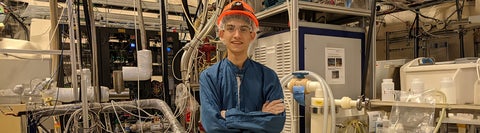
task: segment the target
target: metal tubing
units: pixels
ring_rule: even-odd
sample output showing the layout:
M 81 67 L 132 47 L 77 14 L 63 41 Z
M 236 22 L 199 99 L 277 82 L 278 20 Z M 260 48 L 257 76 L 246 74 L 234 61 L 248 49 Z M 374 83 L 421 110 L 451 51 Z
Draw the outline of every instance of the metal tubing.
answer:
M 373 44 L 376 40 L 373 39 L 376 39 L 372 36 L 374 36 L 376 11 L 376 0 L 372 0 L 370 3 L 370 11 L 371 9 L 370 21 L 366 45 L 364 56 L 365 60 L 366 61 L 362 63 L 363 65 L 362 70 L 363 68 L 362 75 L 362 86 L 361 91 L 362 99 L 365 98 L 366 84 L 368 75 L 368 71 L 370 59 L 371 48 Z M 374 67 L 374 65 L 371 66 Z
M 463 25 L 459 25 L 458 31 L 459 37 L 460 49 L 459 47 L 460 51 L 460 58 L 464 58 L 465 56 L 464 36 Z M 462 19 L 462 17 L 463 7 L 461 7 L 460 2 L 460 0 L 456 0 L 457 19 L 457 21 L 461 21 Z M 464 2 L 463 4 L 465 4 Z
M 70 48 L 71 56 L 70 54 L 71 67 L 72 75 L 71 73 L 72 83 L 72 88 L 74 88 L 74 90 L 79 87 L 78 86 L 77 76 L 76 69 L 77 71 L 76 64 L 77 64 L 76 59 L 75 37 L 74 33 L 75 33 L 74 29 L 73 12 L 73 6 L 72 8 L 73 3 L 72 0 L 68 0 L 67 4 L 68 4 L 67 8 L 68 8 L 69 31 L 70 43 Z M 84 116 L 87 116 L 88 114 L 88 108 L 86 98 L 87 100 L 86 94 L 86 90 L 82 90 L 82 98 L 83 112 Z M 84 132 L 87 132 L 88 130 L 88 119 L 84 119 L 83 128 L 85 128 Z M 76 91 L 74 91 L 74 95 L 75 99 L 78 99 L 78 92 Z
M 95 102 L 100 102 L 100 93 L 98 75 L 98 52 L 97 47 L 98 49 L 97 43 L 95 21 L 94 22 L 95 19 L 92 0 L 87 0 L 88 7 L 88 11 L 91 15 L 88 16 L 91 23 L 90 24 L 91 40 L 92 52 L 92 72 L 93 76 L 92 81 L 94 89 L 94 97 Z
M 138 18 L 141 37 L 140 40 L 141 40 L 141 44 L 142 50 L 146 50 L 148 45 L 147 42 L 146 31 L 145 31 L 143 15 L 143 11 L 141 3 L 142 3 L 141 0 L 135 0 L 137 3 L 136 2 Z M 165 28 L 166 24 L 164 27 L 162 24 L 162 32 L 164 31 L 163 28 Z M 166 13 L 165 15 L 161 15 L 162 17 L 162 18 L 166 16 Z M 166 22 L 165 20 L 164 22 Z M 137 45 L 138 47 L 138 44 Z
M 159 1 L 160 7 L 160 13 L 161 19 L 160 19 L 162 46 L 162 67 L 163 69 L 162 74 L 162 78 L 163 86 L 166 91 L 165 92 L 166 97 L 165 98 L 167 104 L 169 105 L 171 104 L 169 90 L 169 73 L 168 68 L 169 70 L 168 63 L 168 57 L 167 48 L 168 46 L 166 34 L 166 25 L 167 19 L 166 17 L 168 13 L 166 11 L 166 4 L 165 0 L 161 0 Z
M 370 45 L 371 49 L 370 56 L 365 58 L 371 58 L 369 67 L 370 66 L 371 66 L 370 68 L 371 72 L 369 72 L 365 73 L 366 76 L 365 82 L 369 81 L 367 80 L 366 79 L 373 79 L 371 80 L 370 81 L 370 86 L 374 91 L 376 88 L 376 80 L 374 80 L 375 78 L 376 68 L 377 54 L 376 49 L 377 49 L 376 45 L 377 33 L 376 22 L 376 15 L 373 16 L 372 17 L 374 26 L 370 29 L 372 30 L 371 35 L 371 40 Z M 366 86 L 365 86 L 363 95 L 362 93 L 361 95 L 364 97 L 368 96 L 367 95 L 366 88 L 367 90 Z M 368 67 L 365 69 L 369 69 Z M 367 92 L 370 93 L 371 95 L 371 92 Z M 364 100 L 364 98 L 361 99 Z M 370 62 L 365 62 L 368 63 Z
M 78 65 L 77 68 L 82 69 L 82 65 L 81 60 L 82 56 L 81 52 L 82 38 L 80 30 L 80 24 L 81 26 L 80 19 L 80 6 L 78 5 L 74 7 L 76 7 L 76 11 L 72 14 L 74 14 L 73 19 L 76 22 L 74 30 L 75 32 L 75 37 L 77 41 L 76 42 L 76 54 L 75 56 L 77 61 L 76 65 Z

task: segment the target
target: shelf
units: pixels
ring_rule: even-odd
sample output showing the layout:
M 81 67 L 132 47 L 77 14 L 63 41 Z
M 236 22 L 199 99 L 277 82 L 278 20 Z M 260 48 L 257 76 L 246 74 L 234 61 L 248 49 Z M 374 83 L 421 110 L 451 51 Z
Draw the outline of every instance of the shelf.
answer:
M 70 51 L 68 50 L 64 50 L 63 52 L 60 50 L 38 50 L 22 49 L 0 49 L 0 53 L 14 53 L 31 54 L 40 54 L 45 55 L 49 54 L 54 55 L 70 55 Z
M 348 15 L 361 16 L 365 17 L 369 17 L 371 13 L 370 14 L 370 10 L 365 9 L 349 8 L 338 6 L 322 4 L 311 2 L 302 1 L 298 1 L 298 5 L 299 9 L 304 10 L 305 10 L 334 13 Z M 283 4 L 270 8 L 260 12 L 257 12 L 256 15 L 259 20 L 279 14 L 287 11 L 287 4 L 285 1 Z
M 455 109 L 456 110 L 462 109 L 463 110 L 480 110 L 480 105 L 469 105 L 451 104 L 439 104 L 439 103 L 435 105 L 435 108 L 444 108 L 451 110 Z M 412 107 L 426 108 L 429 107 L 429 108 L 433 107 L 432 104 L 420 103 L 415 103 L 399 102 L 398 104 L 399 106 Z M 371 102 L 371 106 L 373 107 L 390 106 L 397 104 L 398 103 L 386 101 L 372 100 Z
M 467 120 L 454 119 L 448 118 L 444 118 L 442 121 L 442 123 L 446 123 L 461 124 L 476 125 L 480 125 L 480 121 L 479 119 Z

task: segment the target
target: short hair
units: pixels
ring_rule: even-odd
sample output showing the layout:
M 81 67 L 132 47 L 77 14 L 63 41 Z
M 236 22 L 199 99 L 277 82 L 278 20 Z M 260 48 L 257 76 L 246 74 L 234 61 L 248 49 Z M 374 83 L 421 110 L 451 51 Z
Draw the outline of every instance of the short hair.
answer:
M 225 23 L 227 23 L 235 19 L 244 21 L 245 22 L 251 27 L 253 33 L 254 32 L 258 32 L 259 28 L 255 25 L 254 21 L 252 20 L 247 16 L 239 14 L 231 14 L 233 15 L 228 15 L 224 17 L 223 18 L 219 24 L 218 26 L 217 24 L 217 26 L 219 30 L 223 30 L 225 25 Z

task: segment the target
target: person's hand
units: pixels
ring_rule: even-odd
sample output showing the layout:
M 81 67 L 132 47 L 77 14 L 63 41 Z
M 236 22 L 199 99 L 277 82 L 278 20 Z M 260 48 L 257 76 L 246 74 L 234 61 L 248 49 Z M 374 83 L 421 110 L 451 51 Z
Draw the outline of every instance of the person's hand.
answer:
M 284 112 L 285 108 L 284 104 L 280 98 L 279 100 L 275 100 L 270 102 L 271 101 L 267 101 L 266 104 L 265 102 L 262 108 L 262 112 L 271 113 L 277 115 Z
M 226 119 L 225 118 L 226 110 L 221 110 L 221 113 L 220 111 L 222 118 Z

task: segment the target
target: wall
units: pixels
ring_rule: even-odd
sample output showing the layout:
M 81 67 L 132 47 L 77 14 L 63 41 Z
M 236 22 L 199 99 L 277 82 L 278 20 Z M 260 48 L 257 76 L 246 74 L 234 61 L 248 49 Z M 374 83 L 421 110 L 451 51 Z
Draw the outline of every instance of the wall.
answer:
M 430 45 L 439 44 L 437 48 L 430 48 L 430 56 L 436 57 L 439 61 L 448 60 L 452 60 L 460 57 L 459 36 L 458 38 L 457 30 L 459 23 L 463 23 L 468 30 L 466 32 L 464 37 L 465 55 L 467 57 L 475 56 L 474 51 L 474 32 L 472 27 L 479 28 L 478 24 L 467 24 L 463 21 L 459 22 L 457 21 L 456 7 L 454 2 L 450 2 L 433 6 L 431 7 L 421 9 L 420 12 L 426 16 L 430 16 L 448 23 L 444 29 L 441 24 L 431 19 L 421 18 L 420 23 L 421 26 L 430 24 L 433 27 L 428 31 L 431 33 L 440 33 L 440 31 L 448 31 L 450 32 L 440 34 L 436 37 L 423 38 L 419 45 L 429 44 Z M 408 32 L 415 18 L 415 13 L 408 11 L 402 11 L 404 12 L 393 13 L 378 17 L 377 20 L 378 27 L 377 28 L 377 60 L 386 60 L 386 32 L 403 31 Z M 407 39 L 396 43 L 392 43 L 388 46 L 394 51 L 390 51 L 390 59 L 413 58 L 413 48 L 414 40 L 413 38 L 409 40 Z M 480 8 L 475 8 L 475 1 L 465 2 L 462 16 L 462 20 L 468 20 L 468 16 L 480 15 Z M 440 46 L 445 42 L 448 44 L 448 48 Z M 402 34 L 392 33 L 391 36 L 398 36 Z M 423 51 L 419 51 L 419 56 L 423 56 Z M 448 16 L 453 13 L 455 13 L 447 21 Z M 480 3 L 480 0 L 476 0 L 476 3 Z M 408 35 L 406 33 L 402 35 Z M 449 54 L 445 54 L 446 51 Z

